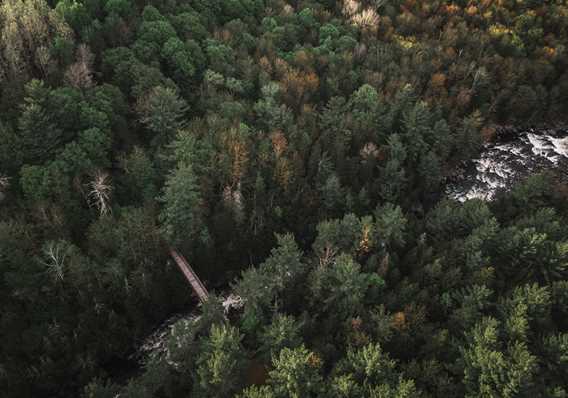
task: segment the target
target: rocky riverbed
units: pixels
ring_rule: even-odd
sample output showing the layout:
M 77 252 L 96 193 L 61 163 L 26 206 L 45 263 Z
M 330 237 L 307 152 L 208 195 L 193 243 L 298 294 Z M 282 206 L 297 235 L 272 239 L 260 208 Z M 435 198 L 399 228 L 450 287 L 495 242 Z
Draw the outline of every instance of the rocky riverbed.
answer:
M 171 359 L 168 343 L 175 345 L 179 343 L 174 339 L 176 328 L 178 331 L 177 336 L 185 335 L 179 331 L 188 332 L 199 318 L 199 307 L 195 307 L 192 312 L 176 314 L 166 320 L 159 326 L 143 341 L 139 348 L 131 357 L 131 359 L 141 363 L 152 357 L 162 357 L 173 366 L 178 366 Z M 244 303 L 242 299 L 235 295 L 231 294 L 226 297 L 222 297 L 220 303 L 223 308 L 225 316 L 229 316 L 231 311 L 237 311 L 241 309 Z
M 446 187 L 446 194 L 451 198 L 462 202 L 471 199 L 478 198 L 484 200 L 492 200 L 499 191 L 510 189 L 513 185 L 533 174 L 549 170 L 557 171 L 563 174 L 568 173 L 568 129 L 503 129 L 498 132 L 496 142 L 485 144 L 479 157 L 460 166 L 459 170 Z

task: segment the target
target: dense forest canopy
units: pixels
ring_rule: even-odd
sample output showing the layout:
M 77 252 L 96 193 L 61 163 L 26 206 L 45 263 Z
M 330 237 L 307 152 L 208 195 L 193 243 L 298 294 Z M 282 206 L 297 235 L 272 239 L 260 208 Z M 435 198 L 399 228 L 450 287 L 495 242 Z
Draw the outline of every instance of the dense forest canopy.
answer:
M 493 140 L 500 125 L 561 125 L 568 120 L 568 0 L 2 0 L 0 8 L 0 395 L 8 397 L 235 397 L 568 397 L 568 186 L 554 173 L 532 177 L 489 202 L 473 200 L 460 203 L 443 198 L 444 184 L 457 165 L 477 155 L 484 143 Z M 143 338 L 171 314 L 197 307 L 188 284 L 167 254 L 169 246 L 181 251 L 212 292 L 234 292 L 243 300 L 242 310 L 226 315 L 215 293 L 197 311 L 195 321 L 178 321 L 168 339 L 167 355 L 148 355 L 140 365 L 128 360 Z

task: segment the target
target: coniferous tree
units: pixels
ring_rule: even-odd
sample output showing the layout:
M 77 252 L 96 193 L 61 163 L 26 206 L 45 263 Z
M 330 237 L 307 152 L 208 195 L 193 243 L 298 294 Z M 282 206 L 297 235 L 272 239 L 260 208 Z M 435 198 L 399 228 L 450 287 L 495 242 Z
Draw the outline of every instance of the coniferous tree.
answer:
M 165 205 L 160 217 L 164 225 L 164 234 L 172 244 L 181 245 L 194 244 L 198 242 L 206 242 L 208 238 L 207 230 L 204 224 L 203 213 L 203 204 L 201 200 L 199 189 L 192 167 L 182 163 L 176 169 L 169 177 L 166 183 L 162 200 Z

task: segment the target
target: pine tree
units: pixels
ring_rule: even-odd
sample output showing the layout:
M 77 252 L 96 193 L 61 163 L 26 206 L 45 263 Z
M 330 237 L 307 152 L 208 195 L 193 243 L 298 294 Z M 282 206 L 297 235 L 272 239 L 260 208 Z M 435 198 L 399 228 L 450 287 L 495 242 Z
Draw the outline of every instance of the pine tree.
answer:
M 505 346 L 500 337 L 500 324 L 495 318 L 484 318 L 469 335 L 469 345 L 463 349 L 464 371 L 464 381 L 467 392 L 466 397 L 507 397 L 524 396 L 530 393 L 538 366 L 536 357 L 530 353 L 525 343 L 518 341 L 511 341 Z
M 204 210 L 199 188 L 191 165 L 180 163 L 177 167 L 170 175 L 167 180 L 161 200 L 164 204 L 160 217 L 163 224 L 163 232 L 171 244 L 182 246 L 185 245 L 194 245 L 200 242 L 206 242 L 208 239 L 207 229 L 204 224 Z
M 398 203 L 400 198 L 405 192 L 407 177 L 405 172 L 404 163 L 406 159 L 406 150 L 398 134 L 394 134 L 389 137 L 389 158 L 384 166 L 381 170 L 381 178 L 379 184 L 379 193 L 384 201 L 394 203 Z
M 188 109 L 186 104 L 173 89 L 160 86 L 156 86 L 145 95 L 138 100 L 137 109 L 140 116 L 140 120 L 147 129 L 154 134 L 153 140 L 157 145 L 162 145 L 168 142 L 174 135 L 177 131 L 183 127 L 184 123 L 183 119 Z
M 291 316 L 276 314 L 269 325 L 265 327 L 259 338 L 260 344 L 259 350 L 267 360 L 274 357 L 284 348 L 294 349 L 298 347 L 302 344 L 301 329 L 301 325 Z
M 63 132 L 57 124 L 54 113 L 49 107 L 50 103 L 50 89 L 41 81 L 37 80 L 33 80 L 26 85 L 26 96 L 21 115 L 18 122 L 18 139 L 15 149 L 21 153 L 20 158 L 27 162 L 42 162 L 51 156 L 55 150 L 62 142 L 63 136 Z
M 239 333 L 238 329 L 227 325 L 212 325 L 209 336 L 202 341 L 201 346 L 201 351 L 197 360 L 197 377 L 194 390 L 197 396 L 203 396 L 232 397 L 241 385 L 243 380 L 242 375 L 246 358 L 244 352 L 241 342 L 242 337 Z
M 278 398 L 302 398 L 319 397 L 323 390 L 324 386 L 320 371 L 323 364 L 320 357 L 314 352 L 309 351 L 304 345 L 294 349 L 283 348 L 278 355 L 273 358 L 273 369 L 269 373 L 270 377 L 268 382 L 274 392 L 274 396 Z

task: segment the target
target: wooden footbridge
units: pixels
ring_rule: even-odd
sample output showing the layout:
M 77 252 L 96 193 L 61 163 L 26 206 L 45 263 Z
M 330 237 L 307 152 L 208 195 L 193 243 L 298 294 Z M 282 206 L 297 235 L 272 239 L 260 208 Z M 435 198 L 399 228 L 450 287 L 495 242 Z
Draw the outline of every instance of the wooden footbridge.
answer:
M 180 270 L 182 271 L 189 283 L 201 302 L 207 301 L 208 297 L 208 293 L 205 287 L 196 274 L 185 258 L 178 252 L 174 249 L 170 247 L 169 252 L 171 256 L 177 265 Z

